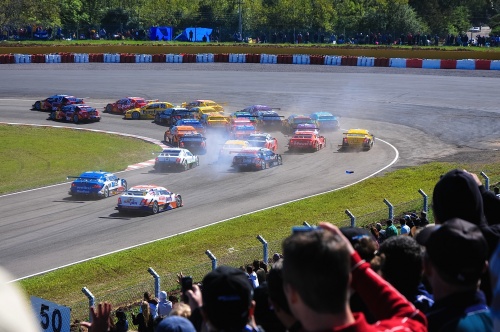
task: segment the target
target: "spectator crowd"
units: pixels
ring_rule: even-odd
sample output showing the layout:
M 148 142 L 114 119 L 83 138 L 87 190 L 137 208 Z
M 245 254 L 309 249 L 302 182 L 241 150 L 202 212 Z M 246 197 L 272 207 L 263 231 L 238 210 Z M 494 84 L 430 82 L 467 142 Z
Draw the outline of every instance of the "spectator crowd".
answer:
M 490 191 L 485 188 L 476 174 L 455 168 L 443 175 L 434 187 L 432 201 L 434 223 L 429 223 L 426 212 L 405 214 L 399 219 L 376 223 L 372 228 L 350 227 L 339 228 L 329 222 L 320 222 L 318 226 L 296 227 L 282 243 L 282 253 L 275 253 L 269 262 L 258 260 L 240 268 L 220 266 L 205 275 L 200 282 L 184 287 L 183 274 L 179 274 L 179 283 L 183 285 L 180 301 L 163 291 L 157 297 L 145 291 L 138 312 L 131 313 L 132 324 L 138 327 L 138 332 L 196 331 L 210 332 L 219 331 L 230 332 L 251 331 L 255 332 L 338 331 L 500 331 L 500 194 L 498 190 Z M 128 331 L 130 322 L 123 307 L 114 311 L 109 303 L 101 303 L 91 308 L 92 320 L 79 325 L 91 332 Z

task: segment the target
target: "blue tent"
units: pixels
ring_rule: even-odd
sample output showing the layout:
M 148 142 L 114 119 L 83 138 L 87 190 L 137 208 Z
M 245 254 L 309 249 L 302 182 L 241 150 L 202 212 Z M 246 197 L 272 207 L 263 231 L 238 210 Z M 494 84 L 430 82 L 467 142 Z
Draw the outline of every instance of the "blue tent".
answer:
M 173 32 L 173 27 L 169 26 L 165 26 L 167 27 L 151 27 L 149 32 L 149 36 L 150 40 L 164 41 L 168 41 L 172 40 Z
M 206 38 L 206 42 L 210 42 L 210 36 L 212 32 L 212 29 L 208 28 L 196 27 L 190 27 L 185 29 L 182 33 L 175 37 L 176 42 L 177 41 L 191 41 L 195 42 L 195 41 L 199 42 L 203 41 L 203 37 L 205 36 Z

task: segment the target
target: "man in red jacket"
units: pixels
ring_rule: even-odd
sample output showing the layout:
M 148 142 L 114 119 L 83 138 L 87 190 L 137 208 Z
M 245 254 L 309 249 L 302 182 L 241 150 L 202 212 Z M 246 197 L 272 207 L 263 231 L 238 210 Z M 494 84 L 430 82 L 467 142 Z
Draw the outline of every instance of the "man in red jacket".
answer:
M 284 258 L 283 267 L 284 289 L 291 310 L 294 315 L 301 323 L 305 331 L 383 331 L 389 330 L 422 331 L 427 331 L 427 321 L 425 315 L 417 309 L 402 295 L 393 287 L 373 271 L 365 261 L 360 258 L 348 240 L 342 234 L 339 228 L 329 223 L 320 223 L 320 228 L 296 232 L 283 241 L 283 254 Z M 351 287 L 358 293 L 378 321 L 372 325 L 368 323 L 362 313 L 353 313 L 349 306 L 349 295 Z

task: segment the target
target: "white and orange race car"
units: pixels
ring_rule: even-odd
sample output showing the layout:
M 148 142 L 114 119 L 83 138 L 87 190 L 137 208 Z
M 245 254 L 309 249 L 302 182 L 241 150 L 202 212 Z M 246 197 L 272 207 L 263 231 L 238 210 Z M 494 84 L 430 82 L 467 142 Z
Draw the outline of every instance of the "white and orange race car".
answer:
M 128 211 L 146 212 L 147 213 L 156 214 L 160 212 L 177 208 L 183 206 L 182 198 L 181 195 L 170 192 L 167 188 L 155 185 L 138 185 L 132 187 L 119 197 L 116 209 L 120 213 Z

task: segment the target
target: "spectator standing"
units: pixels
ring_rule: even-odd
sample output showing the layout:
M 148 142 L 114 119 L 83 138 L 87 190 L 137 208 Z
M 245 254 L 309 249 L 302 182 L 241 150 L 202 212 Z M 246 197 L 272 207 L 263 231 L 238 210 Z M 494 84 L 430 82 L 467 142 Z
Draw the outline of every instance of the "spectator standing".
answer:
M 124 309 L 118 308 L 120 309 L 116 310 L 115 315 L 117 319 L 116 324 L 115 322 L 114 327 L 113 332 L 127 332 L 129 329 L 129 324 L 127 319 L 126 314 L 123 310 Z
M 488 245 L 480 230 L 476 225 L 458 218 L 453 218 L 440 225 L 427 227 L 417 235 L 417 241 L 425 247 L 426 251 L 424 258 L 424 272 L 433 290 L 435 302 L 431 310 L 426 313 L 430 331 L 493 331 L 493 325 L 490 310 L 486 303 L 485 295 L 478 288 L 481 275 L 487 271 Z
M 234 268 L 226 266 L 219 266 L 204 277 L 202 281 L 203 287 L 201 291 L 198 285 L 193 285 L 193 290 L 187 291 L 190 305 L 192 310 L 191 321 L 196 321 L 195 326 L 199 332 L 203 324 L 207 327 L 205 331 L 211 332 L 218 331 L 241 331 L 256 332 L 263 331 L 255 322 L 253 313 L 255 308 L 255 303 L 252 299 L 253 290 L 244 271 Z M 199 321 L 201 310 L 203 313 L 203 323 Z
M 154 320 L 153 316 L 150 312 L 150 306 L 148 302 L 144 300 L 141 304 L 141 312 L 140 312 L 136 315 L 135 316 L 132 312 L 132 321 L 134 325 L 138 326 L 138 332 L 154 332 Z
M 191 314 L 191 307 L 187 304 L 182 302 L 178 302 L 174 304 L 172 309 L 170 313 L 170 316 L 181 316 L 186 318 L 190 318 Z
M 301 323 L 295 318 L 290 310 L 283 288 L 283 278 L 282 274 L 283 260 L 281 259 L 272 265 L 272 268 L 269 272 L 267 280 L 269 296 L 269 301 L 274 309 L 274 313 L 281 322 L 284 330 L 291 332 L 298 332 L 301 328 Z M 277 329 L 277 332 L 281 331 L 281 329 Z
M 398 235 L 398 231 L 395 225 L 393 225 L 393 221 L 390 219 L 389 218 L 386 222 L 387 228 L 386 226 L 385 233 L 385 238 L 387 239 L 393 236 L 397 236 Z
M 301 323 L 305 331 L 374 331 L 397 330 L 427 331 L 425 315 L 414 307 L 409 301 L 369 267 L 369 264 L 362 260 L 351 244 L 342 234 L 338 227 L 328 223 L 320 223 L 321 229 L 295 233 L 284 240 L 283 245 L 284 262 L 283 267 L 284 289 L 291 311 Z M 376 325 L 370 325 L 362 313 L 353 313 L 348 305 L 350 288 L 358 292 L 378 321 Z
M 163 317 L 167 316 L 170 314 L 173 305 L 171 301 L 168 300 L 166 291 L 161 291 L 159 295 L 158 310 L 158 316 Z
M 372 262 L 372 265 L 377 265 L 379 274 L 392 285 L 421 311 L 427 312 L 434 302 L 433 297 L 427 290 L 422 282 L 423 267 L 422 254 L 422 248 L 412 237 L 406 236 L 397 236 L 389 239 L 381 244 L 376 256 Z
M 150 307 L 150 312 L 155 320 L 158 315 L 158 300 L 149 292 L 144 292 L 144 301 L 148 302 L 148 303 Z
M 259 285 L 259 283 L 257 275 L 255 271 L 254 270 L 252 265 L 247 265 L 246 267 L 246 271 L 248 275 L 248 279 L 253 289 L 257 288 Z
M 401 228 L 400 229 L 400 234 L 402 235 L 409 236 L 410 234 L 410 228 L 407 224 L 406 217 L 410 218 L 410 216 L 406 215 L 405 216 L 405 217 L 400 219 Z
M 377 222 L 375 226 L 379 233 L 379 240 L 378 242 L 380 243 L 384 241 L 386 237 L 386 230 L 382 228 L 382 224 Z
M 494 187 L 494 193 L 496 197 L 500 198 L 500 188 L 498 187 Z

